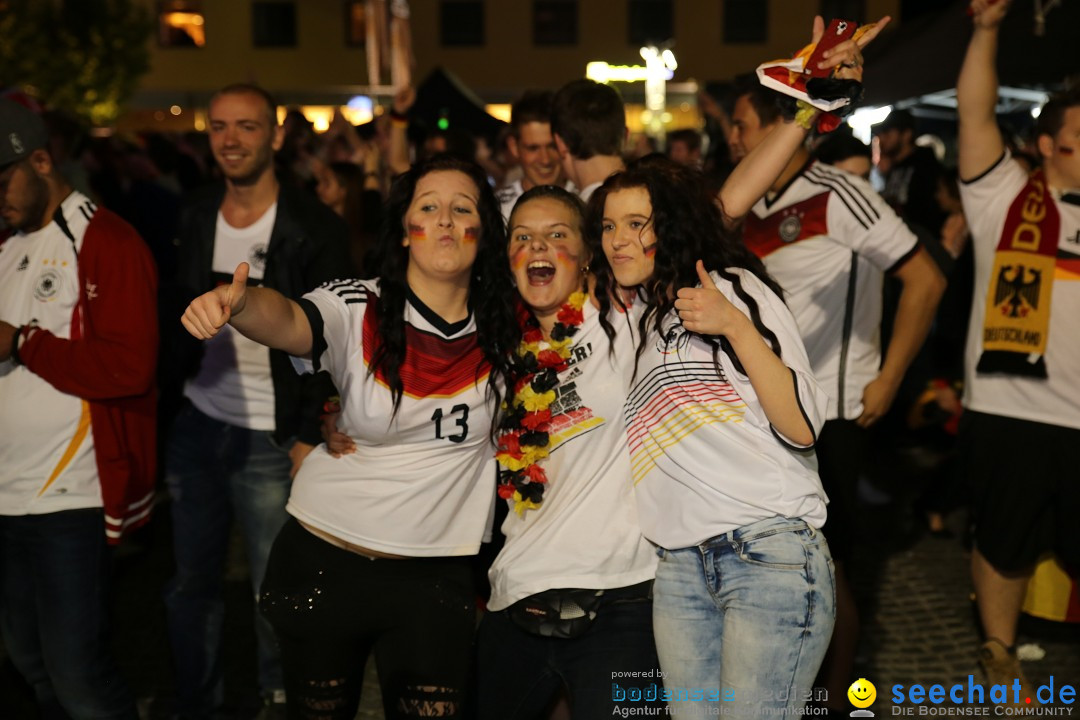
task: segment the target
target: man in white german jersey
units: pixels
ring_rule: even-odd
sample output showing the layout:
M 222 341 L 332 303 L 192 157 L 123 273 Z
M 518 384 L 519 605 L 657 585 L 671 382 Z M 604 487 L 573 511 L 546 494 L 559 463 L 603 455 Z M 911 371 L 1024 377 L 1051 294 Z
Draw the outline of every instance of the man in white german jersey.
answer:
M 1052 550 L 1065 564 L 1080 562 L 1080 526 L 1075 517 L 1080 497 L 1074 450 L 1080 442 L 1080 217 L 1080 93 L 1075 89 L 1052 97 L 1044 106 L 1037 122 L 1037 145 L 1043 166 L 1030 175 L 1006 151 L 995 116 L 998 83 L 995 65 L 999 29 L 1010 2 L 972 2 L 974 29 L 957 85 L 961 196 L 971 229 L 975 263 L 974 294 L 965 357 L 964 417 L 959 438 L 961 457 L 973 486 L 975 529 L 972 570 L 979 614 L 987 640 L 978 656 L 990 684 L 1021 682 L 1021 694 L 1008 700 L 1022 707 L 1039 701 L 1022 675 L 1014 650 L 1018 617 L 1034 565 L 1042 554 Z
M 807 150 L 800 147 L 765 197 L 757 202 L 745 220 L 744 239 L 784 290 L 786 301 L 796 320 L 817 379 L 831 396 L 827 420 L 816 445 L 821 479 L 830 502 L 824 531 L 837 564 L 837 620 L 829 657 L 822 671 L 830 701 L 843 710 L 844 691 L 850 680 L 857 636 L 857 613 L 843 567 L 850 550 L 856 508 L 856 485 L 866 446 L 866 429 L 883 417 L 893 402 L 904 375 L 926 337 L 946 281 L 916 237 L 863 178 L 812 160 Z M 736 98 L 731 142 L 737 156 L 744 157 L 782 120 L 774 92 L 756 84 Z M 883 359 L 881 349 L 882 287 L 886 271 L 900 280 L 902 286 L 893 333 Z

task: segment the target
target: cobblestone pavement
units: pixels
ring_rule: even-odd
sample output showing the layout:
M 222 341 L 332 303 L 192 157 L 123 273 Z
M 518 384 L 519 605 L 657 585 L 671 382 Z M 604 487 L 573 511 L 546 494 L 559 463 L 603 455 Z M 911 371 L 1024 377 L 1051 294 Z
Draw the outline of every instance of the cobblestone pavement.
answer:
M 906 508 L 910 503 L 904 492 L 894 492 L 898 499 L 876 505 L 868 502 L 860 521 L 864 542 L 856 549 L 849 570 L 861 610 L 863 630 L 854 678 L 865 677 L 877 686 L 878 700 L 872 708 L 879 718 L 903 713 L 891 703 L 892 685 L 962 684 L 966 690 L 969 674 L 977 684 L 983 680 L 975 662 L 978 639 L 967 567 L 968 559 L 960 540 L 963 520 L 958 514 L 950 520 L 956 538 L 937 538 L 918 530 Z M 125 548 L 117 554 L 116 613 L 117 655 L 139 699 L 144 719 L 168 718 L 173 691 L 161 591 L 172 571 L 167 507 L 162 507 L 153 526 L 143 533 L 138 545 Z M 242 556 L 238 550 L 232 557 L 226 585 L 227 605 L 226 665 L 228 702 L 235 718 L 246 720 L 260 710 L 254 688 L 253 634 L 249 622 L 252 600 Z M 1037 688 L 1054 677 L 1055 686 L 1080 684 L 1080 628 L 1024 618 L 1020 643 L 1032 643 L 1045 652 L 1043 659 L 1024 663 L 1028 677 Z M 0 648 L 0 719 L 14 720 L 35 718 L 32 699 Z M 369 666 L 360 717 L 369 720 L 383 717 L 377 683 Z M 874 491 L 870 500 L 881 502 L 881 491 Z M 904 703 L 917 717 L 920 708 Z
M 961 540 L 965 519 L 960 512 L 950 517 L 949 528 L 954 537 L 936 537 L 921 530 L 912 516 L 897 509 L 904 503 L 892 503 L 866 509 L 861 520 L 863 537 L 875 539 L 860 546 L 852 561 L 851 575 L 860 609 L 862 635 L 854 673 L 875 683 L 879 697 L 873 708 L 879 716 L 901 714 L 893 705 L 891 689 L 895 684 L 928 686 L 961 684 L 967 697 L 969 675 L 977 686 L 984 680 L 975 658 L 981 642 L 969 573 L 970 557 Z M 1023 615 L 1017 644 L 1024 652 L 1045 653 L 1042 659 L 1022 662 L 1026 676 L 1035 689 L 1053 679 L 1058 689 L 1063 684 L 1080 685 L 1080 627 L 1042 620 Z M 900 705 L 913 708 L 918 717 L 920 709 L 909 701 Z

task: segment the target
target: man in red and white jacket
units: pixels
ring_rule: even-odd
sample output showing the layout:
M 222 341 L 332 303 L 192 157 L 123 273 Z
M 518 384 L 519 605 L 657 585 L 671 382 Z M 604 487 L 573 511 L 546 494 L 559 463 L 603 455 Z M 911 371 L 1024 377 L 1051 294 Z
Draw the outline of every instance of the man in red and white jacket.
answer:
M 136 718 L 133 700 L 112 659 L 108 629 L 109 545 L 148 519 L 153 495 L 155 459 L 156 270 L 150 253 L 137 233 L 124 221 L 72 189 L 58 171 L 46 147 L 47 135 L 40 117 L 11 100 L 0 100 L 0 217 L 12 232 L 0 245 L 0 629 L 6 649 L 34 691 L 44 717 L 66 714 L 74 718 Z

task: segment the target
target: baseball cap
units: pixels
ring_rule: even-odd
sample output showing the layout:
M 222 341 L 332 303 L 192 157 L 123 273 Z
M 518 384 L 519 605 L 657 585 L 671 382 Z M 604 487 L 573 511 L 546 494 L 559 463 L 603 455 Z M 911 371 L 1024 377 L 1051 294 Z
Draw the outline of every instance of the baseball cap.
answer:
M 44 123 L 38 114 L 17 102 L 4 98 L 0 98 L 0 169 L 29 156 L 34 150 L 46 147 L 48 136 Z

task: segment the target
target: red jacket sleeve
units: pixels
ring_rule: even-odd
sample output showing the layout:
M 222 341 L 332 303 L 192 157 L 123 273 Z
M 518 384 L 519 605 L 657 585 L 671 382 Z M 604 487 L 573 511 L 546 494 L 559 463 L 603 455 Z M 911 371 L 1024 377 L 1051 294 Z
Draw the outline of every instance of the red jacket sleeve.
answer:
M 19 349 L 19 359 L 29 369 L 63 392 L 88 400 L 105 400 L 147 394 L 154 386 L 158 338 L 156 270 L 152 256 L 143 241 L 132 227 L 108 210 L 98 209 L 87 229 L 79 257 L 80 300 L 73 317 L 71 339 L 62 339 L 45 330 L 30 330 Z

